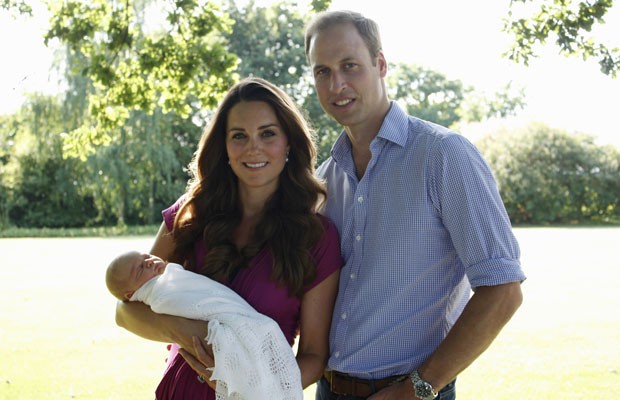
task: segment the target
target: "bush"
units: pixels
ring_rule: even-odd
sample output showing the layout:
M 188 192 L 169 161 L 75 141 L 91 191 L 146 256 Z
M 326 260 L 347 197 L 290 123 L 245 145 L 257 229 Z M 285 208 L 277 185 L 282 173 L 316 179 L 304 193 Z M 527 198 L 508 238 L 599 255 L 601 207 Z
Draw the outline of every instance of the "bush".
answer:
M 614 146 L 600 146 L 595 143 L 594 137 L 583 134 L 569 134 L 565 131 L 553 129 L 541 124 L 532 124 L 522 130 L 513 132 L 499 132 L 485 137 L 477 143 L 495 175 L 504 203 L 513 223 L 522 224 L 575 223 L 617 221 L 620 217 L 620 154 Z

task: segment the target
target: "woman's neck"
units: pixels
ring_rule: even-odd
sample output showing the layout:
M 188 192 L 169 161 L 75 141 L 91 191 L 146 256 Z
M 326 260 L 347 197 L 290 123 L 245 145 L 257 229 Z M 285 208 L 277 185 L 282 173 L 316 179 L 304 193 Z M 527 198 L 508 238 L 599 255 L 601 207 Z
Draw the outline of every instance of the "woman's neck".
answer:
M 264 214 L 265 206 L 269 198 L 273 195 L 273 191 L 250 190 L 240 190 L 240 204 L 242 215 L 241 221 L 233 232 L 233 240 L 239 249 L 251 242 L 254 238 L 254 230 Z

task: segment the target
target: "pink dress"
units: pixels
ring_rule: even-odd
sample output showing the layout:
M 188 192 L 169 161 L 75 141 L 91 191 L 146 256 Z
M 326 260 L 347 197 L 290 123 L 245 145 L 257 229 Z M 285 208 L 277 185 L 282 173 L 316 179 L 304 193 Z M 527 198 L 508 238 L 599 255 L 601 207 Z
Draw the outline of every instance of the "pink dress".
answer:
M 224 283 L 236 292 L 259 312 L 268 316 L 277 322 L 288 341 L 292 345 L 298 332 L 301 301 L 297 298 L 289 296 L 287 289 L 278 286 L 270 280 L 272 260 L 271 256 L 267 250 L 263 249 L 250 261 L 249 267 L 242 270 L 238 273 L 232 282 Z M 156 391 L 156 400 L 197 400 L 201 399 L 210 400 L 215 399 L 215 393 L 208 385 L 198 382 L 196 373 L 178 353 L 178 345 L 172 344 L 165 373 Z M 317 278 L 305 290 L 309 290 L 321 282 L 342 266 L 338 233 L 334 225 L 327 218 L 322 217 L 325 228 L 324 235 L 311 252 L 317 267 Z M 172 230 L 174 218 L 182 202 L 182 198 L 163 212 L 164 220 L 169 230 Z M 194 248 L 197 265 L 202 265 L 205 255 L 205 249 L 202 240 L 197 240 Z

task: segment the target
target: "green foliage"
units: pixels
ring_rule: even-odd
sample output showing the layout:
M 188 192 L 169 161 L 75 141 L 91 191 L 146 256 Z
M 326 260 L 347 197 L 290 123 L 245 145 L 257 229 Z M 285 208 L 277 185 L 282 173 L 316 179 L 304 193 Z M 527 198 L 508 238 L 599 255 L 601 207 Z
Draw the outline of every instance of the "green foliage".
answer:
M 189 163 L 200 134 L 200 129 L 195 125 L 177 120 L 171 115 L 165 115 L 157 111 L 152 115 L 135 112 L 122 130 L 119 142 L 102 148 L 87 159 L 88 179 L 94 183 L 91 188 L 99 213 L 96 224 L 151 224 L 161 220 L 160 211 L 174 201 L 184 190 L 187 177 L 183 171 L 183 166 Z
M 437 123 L 444 126 L 450 126 L 460 119 L 457 111 L 463 101 L 464 95 L 469 89 L 465 89 L 460 81 L 449 80 L 441 73 L 418 66 L 403 64 L 391 65 L 391 73 L 388 78 L 389 93 L 391 98 L 398 99 L 406 108 L 407 113 L 423 119 Z
M 588 36 L 595 24 L 605 24 L 604 17 L 613 5 L 613 0 L 601 0 L 576 2 L 571 0 L 541 0 L 538 11 L 526 17 L 520 17 L 520 11 L 528 5 L 533 0 L 511 0 L 511 10 L 508 16 L 504 21 L 504 30 L 513 36 L 514 40 L 510 49 L 506 53 L 509 59 L 528 65 L 531 58 L 535 56 L 535 45 L 543 44 L 551 37 L 555 37 L 555 41 L 562 54 L 580 56 L 584 59 L 593 58 L 598 59 L 601 70 L 605 74 L 615 77 L 620 69 L 620 51 L 617 47 L 609 48 L 605 45 Z M 522 3 L 520 9 L 517 3 Z
M 25 155 L 20 158 L 20 174 L 16 178 L 18 184 L 13 188 L 14 194 L 9 215 L 12 224 L 19 227 L 74 227 L 86 225 L 96 214 L 92 199 L 87 196 L 82 196 L 77 182 L 74 178 L 75 160 L 65 162 L 62 158 L 60 143 L 57 144 L 53 152 L 57 157 L 40 159 L 35 155 Z
M 620 216 L 620 153 L 614 146 L 597 146 L 592 136 L 580 134 L 569 134 L 564 131 L 555 130 L 540 124 L 532 124 L 522 131 L 490 135 L 482 139 L 478 144 L 495 175 L 506 207 L 513 223 L 523 224 L 572 223 L 596 221 L 600 222 L 618 220 Z
M 514 114 L 525 105 L 523 90 L 516 94 L 512 93 L 510 84 L 491 97 L 478 93 L 471 87 L 465 87 L 460 80 L 450 80 L 442 73 L 425 68 L 421 66 L 399 63 L 390 65 L 390 73 L 387 79 L 388 89 L 390 97 L 400 102 L 409 114 L 448 127 L 454 126 L 462 121 L 477 122 L 487 118 L 496 117 L 502 118 Z
M 82 238 L 89 237 L 98 238 L 109 237 L 111 238 L 140 236 L 147 237 L 155 237 L 161 224 L 147 225 L 133 226 L 123 225 L 92 227 L 62 228 L 27 228 L 9 227 L 5 229 L 0 229 L 0 238 Z
M 277 2 L 268 7 L 256 7 L 252 0 L 247 6 L 240 9 L 231 1 L 228 12 L 234 23 L 232 31 L 227 37 L 230 51 L 237 55 L 239 62 L 236 72 L 242 77 L 251 76 L 257 76 L 268 80 L 281 87 L 294 97 L 299 100 L 304 87 L 299 85 L 308 85 L 308 82 L 300 82 L 300 76 L 307 70 L 303 39 L 304 18 L 295 5 L 287 1 Z
M 50 1 L 52 16 L 51 25 L 46 37 L 46 43 L 53 39 L 59 39 L 80 62 L 73 67 L 90 80 L 94 89 L 88 96 L 89 115 L 81 125 L 68 133 L 67 155 L 83 157 L 94 152 L 95 147 L 118 141 L 121 134 L 120 129 L 130 117 L 132 111 L 140 110 L 150 115 L 158 106 L 165 113 L 173 112 L 182 117 L 189 117 L 195 108 L 204 109 L 216 107 L 223 93 L 235 79 L 233 72 L 237 61 L 235 56 L 228 52 L 222 35 L 230 31 L 231 20 L 222 12 L 216 2 L 183 1 L 165 4 L 158 12 L 165 13 L 166 21 L 159 27 L 148 30 L 142 23 L 145 13 L 154 10 L 147 8 L 150 2 L 97 0 L 89 1 Z M 154 7 L 162 7 L 162 2 L 155 2 Z
M 0 119 L 0 131 L 9 133 L 0 135 L 0 156 L 2 172 L 0 181 L 2 202 L 0 209 L 0 227 L 71 227 L 100 225 L 151 224 L 161 221 L 160 210 L 167 206 L 183 192 L 187 177 L 182 169 L 190 160 L 201 129 L 190 121 L 156 112 L 151 115 L 134 112 L 121 132 L 121 141 L 99 149 L 95 154 L 83 159 L 73 158 L 63 159 L 61 132 L 64 123 L 72 123 L 61 119 L 65 114 L 56 98 L 33 96 L 29 102 L 18 114 Z
M 57 132 L 61 130 L 62 118 L 60 101 L 56 98 L 32 94 L 26 104 L 18 114 L 6 120 L 3 129 L 9 128 L 11 139 L 5 143 L 10 155 L 3 158 L 3 171 L 2 182 L 7 190 L 5 196 L 6 202 L 3 207 L 3 225 L 27 226 L 35 227 L 83 226 L 95 212 L 91 198 L 84 194 L 78 178 L 83 172 L 81 164 L 75 160 L 62 160 L 62 139 Z
M 202 129 L 224 90 L 240 76 L 259 75 L 284 88 L 300 105 L 317 132 L 320 162 L 326 159 L 341 127 L 321 110 L 303 50 L 303 28 L 307 17 L 290 1 L 277 2 L 268 7 L 256 7 L 252 1 L 243 10 L 231 2 L 222 11 L 212 2 L 182 1 L 161 7 L 161 2 L 142 0 L 121 3 L 99 0 L 91 2 L 69 1 L 52 3 L 54 13 L 47 39 L 58 38 L 65 44 L 63 61 L 67 89 L 61 98 L 34 95 L 18 113 L 0 118 L 0 227 L 25 226 L 51 227 L 156 224 L 161 220 L 160 210 L 175 200 L 184 189 L 188 177 L 184 169 L 196 148 Z M 559 140 L 553 130 L 538 129 L 554 139 L 524 135 L 514 144 L 506 134 L 489 141 L 483 146 L 496 173 L 513 222 L 538 223 L 618 220 L 618 154 L 612 150 L 596 148 L 591 139 L 573 142 L 570 136 Z M 391 65 L 388 85 L 390 97 L 404 104 L 409 113 L 450 127 L 464 121 L 511 115 L 523 106 L 523 96 L 508 86 L 491 98 L 439 73 L 417 66 Z M 550 167 L 535 157 L 538 144 L 543 142 L 547 158 L 568 163 Z M 165 22 L 154 26 L 146 23 L 148 15 L 165 17 Z M 316 9 L 327 2 L 313 2 Z
M 4 9 L 14 18 L 23 15 L 32 16 L 32 8 L 26 1 L 22 0 L 2 0 L 0 3 L 0 10 Z
M 504 118 L 516 115 L 518 111 L 524 108 L 526 104 L 524 90 L 522 87 L 517 89 L 513 88 L 511 81 L 491 96 L 474 90 L 467 91 L 464 101 L 460 104 L 460 108 L 457 110 L 460 118 L 460 122 L 479 122 L 491 118 Z
M 312 10 L 316 12 L 327 10 L 331 4 L 331 0 L 311 0 L 310 5 Z

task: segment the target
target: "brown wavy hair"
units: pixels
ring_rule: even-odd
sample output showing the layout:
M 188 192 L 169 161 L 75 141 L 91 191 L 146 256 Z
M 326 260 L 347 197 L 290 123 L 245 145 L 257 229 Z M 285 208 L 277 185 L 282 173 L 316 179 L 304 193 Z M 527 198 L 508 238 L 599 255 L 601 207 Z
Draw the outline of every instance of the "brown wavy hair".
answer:
M 315 211 L 325 201 L 326 192 L 323 184 L 314 175 L 317 154 L 313 133 L 299 108 L 284 91 L 267 81 L 259 78 L 245 78 L 235 85 L 228 92 L 203 133 L 197 150 L 189 167 L 191 178 L 189 182 L 185 201 L 176 216 L 172 233 L 175 245 L 175 249 L 171 260 L 218 280 L 229 279 L 240 269 L 247 267 L 250 259 L 266 246 L 272 255 L 273 263 L 271 278 L 280 285 L 287 286 L 291 295 L 301 296 L 305 286 L 316 277 L 315 265 L 310 252 L 324 231 L 323 223 Z M 227 117 L 232 107 L 239 102 L 263 101 L 271 106 L 287 137 L 290 148 L 288 161 L 280 175 L 278 188 L 265 204 L 263 215 L 255 229 L 252 241 L 239 250 L 232 240 L 233 231 L 241 222 L 242 214 L 238 190 L 238 179 L 228 164 L 226 145 Z M 199 237 L 203 240 L 207 251 L 203 266 L 194 266 L 193 251 L 195 242 Z

